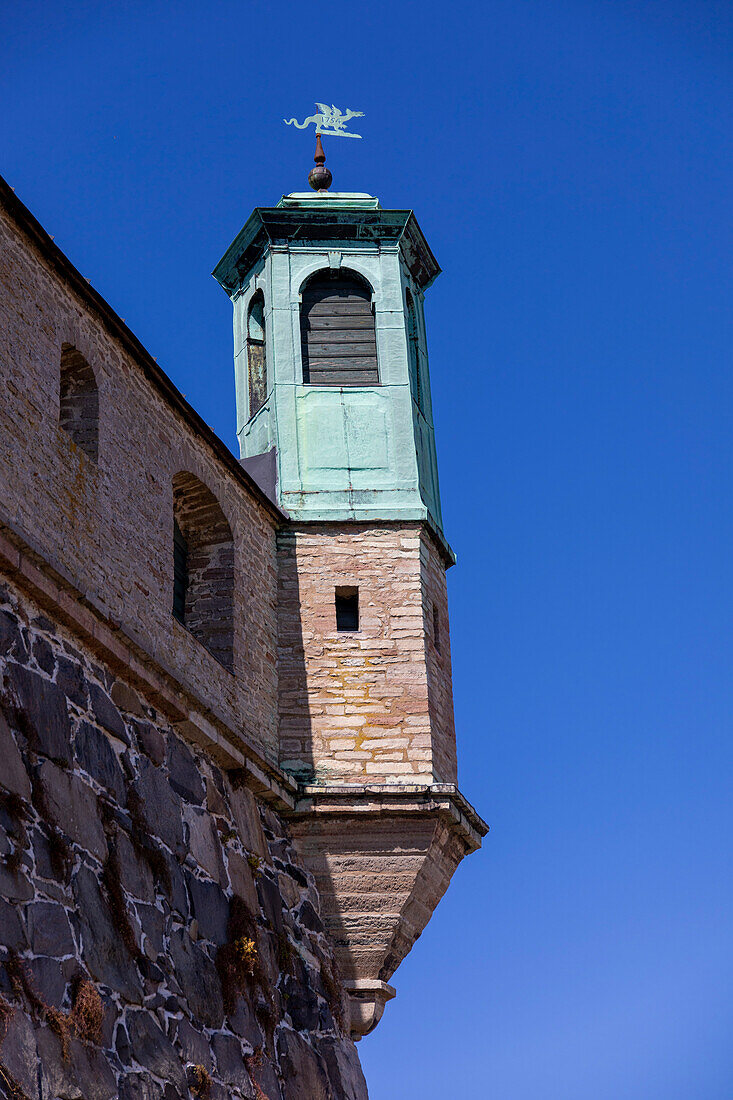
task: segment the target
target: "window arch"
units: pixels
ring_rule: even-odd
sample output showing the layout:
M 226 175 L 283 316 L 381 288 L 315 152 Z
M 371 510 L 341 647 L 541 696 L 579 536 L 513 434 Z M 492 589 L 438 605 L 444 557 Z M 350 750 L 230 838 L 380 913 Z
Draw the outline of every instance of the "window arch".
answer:
M 191 473 L 180 472 L 173 478 L 174 535 L 172 551 L 174 580 L 173 599 L 173 614 L 210 652 L 228 671 L 233 671 L 233 627 L 234 549 L 231 528 L 217 500 L 208 488 Z
M 98 459 L 99 406 L 98 388 L 93 370 L 82 354 L 72 344 L 64 343 L 62 347 L 60 365 L 60 404 L 59 423 L 61 428 L 66 431 L 74 443 L 95 463 Z
M 422 368 L 418 319 L 416 305 L 409 287 L 406 291 L 406 305 L 408 340 L 409 372 L 411 393 L 419 409 L 423 411 L 424 384 L 422 374 Z
M 372 288 L 353 271 L 342 269 L 336 272 L 320 271 L 310 278 L 303 289 L 300 313 L 301 345 L 304 383 L 336 386 L 379 384 L 374 313 L 372 309 Z
M 257 291 L 250 302 L 247 317 L 247 346 L 249 401 L 249 418 L 253 417 L 265 403 L 267 395 L 266 342 L 264 311 L 264 297 L 262 291 Z

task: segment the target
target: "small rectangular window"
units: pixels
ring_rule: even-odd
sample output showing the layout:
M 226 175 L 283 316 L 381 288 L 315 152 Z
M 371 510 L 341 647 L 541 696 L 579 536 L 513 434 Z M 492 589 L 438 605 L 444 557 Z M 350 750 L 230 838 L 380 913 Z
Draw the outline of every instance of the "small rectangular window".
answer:
M 174 580 L 173 603 L 173 614 L 181 623 L 185 624 L 185 608 L 188 585 L 188 547 L 177 522 L 174 521 Z
M 434 602 L 432 606 L 433 628 L 433 637 L 435 649 L 440 653 L 440 625 L 439 610 L 436 604 Z
M 336 624 L 339 632 L 354 632 L 359 630 L 359 610 L 358 587 L 336 587 L 335 592 Z

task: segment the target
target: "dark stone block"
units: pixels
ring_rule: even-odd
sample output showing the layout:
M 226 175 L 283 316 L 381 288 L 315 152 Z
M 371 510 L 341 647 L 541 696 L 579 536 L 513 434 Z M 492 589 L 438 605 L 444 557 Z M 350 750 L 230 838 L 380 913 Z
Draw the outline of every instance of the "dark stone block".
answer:
M 130 747 L 131 741 L 124 722 L 119 712 L 113 702 L 98 685 L 91 683 L 89 687 L 89 695 L 90 707 L 97 722 L 110 733 Z
M 63 1003 L 67 985 L 67 979 L 61 964 L 53 958 L 39 957 L 29 960 L 26 964 L 36 991 L 44 1002 L 53 1007 L 60 1008 Z
M 153 905 L 138 903 L 136 907 L 139 920 L 148 942 L 145 948 L 146 953 L 149 958 L 156 958 L 163 949 L 165 925 L 165 915 Z
M 81 722 L 77 730 L 74 747 L 76 757 L 80 766 L 102 786 L 113 793 L 118 803 L 124 805 L 126 801 L 126 792 L 123 772 L 108 737 L 97 728 L 86 722 Z
M 215 1034 L 212 1038 L 212 1049 L 216 1060 L 217 1070 L 217 1076 L 226 1084 L 241 1089 L 247 1094 L 251 1088 L 251 1081 L 244 1062 L 244 1055 L 240 1041 L 232 1036 L 221 1034 Z
M 4 865 L 0 864 L 0 897 L 5 898 L 12 902 L 21 902 L 29 900 L 34 894 L 34 889 L 24 870 L 13 873 Z
M 279 1031 L 277 1038 L 279 1061 L 283 1077 L 283 1100 L 303 1100 L 304 1096 L 311 1100 L 331 1100 L 331 1092 L 325 1070 L 320 1058 L 310 1045 L 293 1031 Z
M 139 807 L 147 832 L 160 838 L 173 852 L 182 857 L 184 853 L 181 802 L 168 783 L 162 771 L 147 760 L 142 758 L 139 778 L 133 786 L 139 798 Z
M 56 683 L 70 701 L 81 708 L 86 709 L 88 696 L 86 680 L 83 669 L 78 663 L 65 657 L 59 656 L 57 662 Z
M 146 1011 L 138 1011 L 128 1014 L 127 1023 L 133 1055 L 137 1062 L 163 1080 L 170 1082 L 183 1093 L 187 1092 L 186 1076 L 180 1060 L 173 1046 L 164 1033 L 151 1013 Z
M 61 1097 L 75 1100 L 112 1100 L 118 1096 L 115 1076 L 103 1052 L 97 1048 L 76 1040 L 71 1041 L 68 1058 L 63 1060 L 60 1041 L 57 1035 L 48 1028 L 42 1028 L 38 1034 L 38 1052 L 41 1065 L 42 1097 Z
M 0 898 L 0 945 L 15 951 L 22 951 L 26 944 L 26 936 L 16 908 Z
M 203 782 L 198 770 L 194 756 L 188 747 L 177 736 L 169 736 L 167 760 L 169 775 L 169 781 L 174 790 L 187 802 L 199 805 L 203 803 L 205 791 Z
M 184 929 L 177 929 L 172 932 L 170 939 L 170 953 L 176 977 L 185 994 L 191 1011 L 196 1020 L 208 1028 L 219 1028 L 223 1022 L 224 1014 L 222 994 L 218 976 L 213 963 L 206 953 L 197 945 L 192 942 L 190 937 Z
M 48 642 L 42 638 L 36 637 L 33 642 L 32 647 L 32 653 L 35 660 L 41 669 L 51 677 L 55 664 L 54 651 Z
M 166 894 L 172 908 L 186 920 L 190 913 L 189 900 L 183 871 L 177 860 L 160 849 L 161 856 L 166 866 L 170 887 Z
M 120 993 L 131 1002 L 141 1002 L 142 985 L 136 966 L 127 951 L 94 875 L 87 867 L 81 867 L 74 881 L 73 890 L 78 909 L 83 938 L 83 957 L 93 977 Z
M 235 1008 L 228 1018 L 228 1024 L 232 1031 L 245 1040 L 254 1049 L 260 1049 L 264 1043 L 264 1036 L 255 1016 L 253 1008 L 245 997 L 239 996 Z
M 317 1041 L 318 1050 L 323 1060 L 333 1093 L 340 1100 L 367 1100 L 368 1096 L 366 1084 L 354 1043 L 345 1040 L 328 1037 Z
M 67 766 L 71 761 L 70 743 L 70 725 L 65 696 L 57 685 L 37 674 L 17 665 L 9 665 L 8 670 L 8 682 L 11 694 L 25 720 L 24 732 L 35 751 Z
M 37 779 L 43 800 L 53 823 L 75 842 L 101 860 L 107 857 L 107 842 L 98 811 L 98 805 L 95 793 L 78 775 L 62 769 L 46 759 L 37 771 Z
M 210 1043 L 206 1036 L 194 1029 L 187 1019 L 183 1018 L 176 1024 L 176 1041 L 180 1048 L 183 1061 L 197 1065 L 203 1065 L 208 1072 L 212 1072 L 212 1064 Z
M 316 932 L 323 932 L 324 927 L 320 917 L 316 912 L 310 901 L 306 899 L 303 903 L 298 914 L 298 919 L 301 924 L 310 930 Z
M 282 934 L 284 930 L 282 907 L 282 898 L 278 885 L 263 873 L 258 876 L 256 884 L 260 905 L 271 928 L 278 934 Z
M 31 1021 L 20 1009 L 16 1007 L 8 1023 L 6 1031 L 0 1047 L 0 1057 L 7 1073 L 16 1081 L 29 1100 L 39 1100 L 39 1085 L 37 1069 L 38 1058 L 36 1036 Z
M 133 724 L 137 736 L 138 744 L 141 750 L 155 765 L 160 766 L 165 760 L 165 739 L 162 733 L 149 723 L 135 722 Z
M 155 888 L 153 874 L 147 861 L 134 847 L 128 835 L 123 832 L 118 832 L 115 842 L 115 850 L 117 861 L 117 869 L 123 889 L 132 897 L 142 901 L 153 902 L 155 895 Z
M 286 976 L 283 980 L 282 987 L 286 1008 L 291 1018 L 294 1028 L 299 1031 L 313 1031 L 318 1029 L 319 1023 L 319 999 L 309 984 L 308 971 L 300 959 L 295 959 L 294 966 L 295 974 Z
M 27 907 L 26 916 L 29 943 L 34 954 L 52 956 L 61 958 L 75 953 L 75 946 L 67 914 L 62 906 L 52 902 L 39 901 Z
M 148 1074 L 129 1073 L 121 1077 L 119 1083 L 119 1100 L 160 1100 L 163 1096 L 163 1088 L 151 1079 Z
M 10 653 L 14 646 L 17 648 L 23 648 L 19 624 L 16 617 L 3 609 L 0 613 L 0 656 L 4 656 Z
M 5 790 L 17 795 L 27 802 L 30 801 L 31 795 L 30 781 L 22 758 L 6 719 L 0 711 L 0 759 L 2 763 L 0 770 L 0 784 Z
M 202 881 L 189 874 L 185 874 L 192 904 L 192 914 L 198 922 L 200 937 L 211 941 L 218 945 L 226 941 L 227 924 L 229 911 L 229 902 L 221 888 L 215 883 Z

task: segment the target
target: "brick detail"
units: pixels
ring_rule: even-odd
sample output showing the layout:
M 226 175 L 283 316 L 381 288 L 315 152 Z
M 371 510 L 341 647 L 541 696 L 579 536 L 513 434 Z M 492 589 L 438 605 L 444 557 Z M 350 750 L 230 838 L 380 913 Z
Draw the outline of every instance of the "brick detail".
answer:
M 378 527 L 358 524 L 300 526 L 279 534 L 279 671 L 281 765 L 318 781 L 422 782 L 450 782 L 455 780 L 455 738 L 450 680 L 450 650 L 444 567 L 427 531 L 419 522 Z M 336 631 L 335 588 L 359 587 L 360 630 L 354 634 Z M 435 652 L 432 637 L 432 602 L 441 606 L 442 638 L 440 654 Z

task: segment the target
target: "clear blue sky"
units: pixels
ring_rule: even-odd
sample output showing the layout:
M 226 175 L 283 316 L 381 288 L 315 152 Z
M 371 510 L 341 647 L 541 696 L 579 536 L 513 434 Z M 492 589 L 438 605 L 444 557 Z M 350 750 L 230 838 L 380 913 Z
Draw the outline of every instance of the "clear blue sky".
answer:
M 444 271 L 426 299 L 445 528 L 460 560 L 449 579 L 462 788 L 493 826 L 484 850 L 464 863 L 430 926 L 396 976 L 397 994 L 377 1032 L 359 1046 L 374 1100 L 729 1100 L 733 1097 L 731 875 L 733 716 L 732 190 L 733 6 L 708 0 L 494 0 L 460 3 L 84 3 L 6 3 L 2 16 L 0 170 L 75 263 L 126 320 L 209 423 L 234 447 L 231 305 L 208 274 L 252 209 L 305 186 L 314 137 L 282 125 L 283 116 L 310 114 L 314 98 L 362 109 L 363 142 L 331 141 L 327 150 L 337 189 L 377 193 L 385 206 L 413 207 Z

